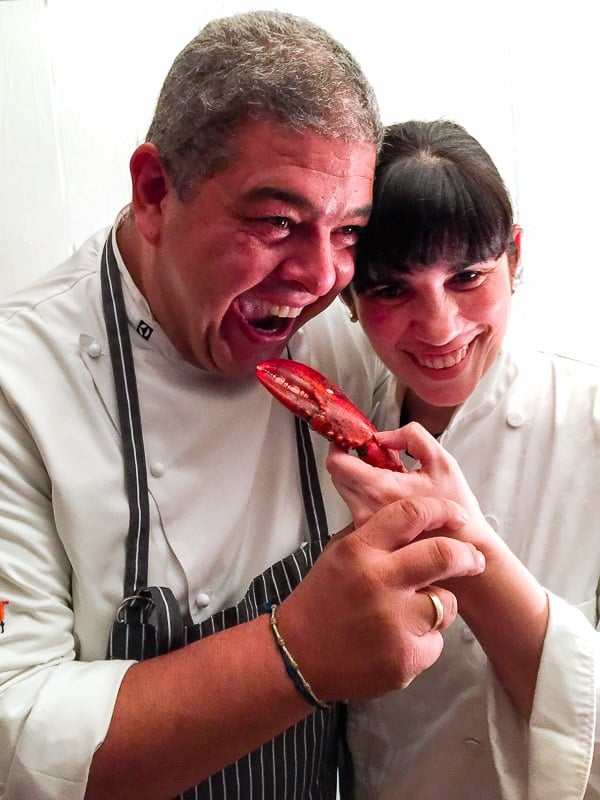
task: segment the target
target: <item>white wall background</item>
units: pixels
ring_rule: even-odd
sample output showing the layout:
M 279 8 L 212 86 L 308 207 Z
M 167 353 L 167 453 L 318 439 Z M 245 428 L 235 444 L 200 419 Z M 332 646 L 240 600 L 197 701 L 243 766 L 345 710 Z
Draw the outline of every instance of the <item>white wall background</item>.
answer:
M 600 362 L 600 318 L 597 295 L 600 284 L 600 145 L 600 61 L 598 0 L 496 0 L 370 0 L 366 3 L 349 0 L 221 0 L 0 0 L 0 294 L 6 294 L 62 260 L 93 231 L 108 224 L 129 198 L 128 162 L 131 151 L 144 136 L 161 82 L 174 56 L 209 18 L 255 7 L 274 8 L 300 13 L 325 26 L 355 53 L 375 87 L 386 123 L 409 118 L 451 118 L 463 124 L 490 151 L 509 187 L 524 233 L 525 282 L 515 298 L 515 316 L 522 332 L 544 347 L 586 360 Z

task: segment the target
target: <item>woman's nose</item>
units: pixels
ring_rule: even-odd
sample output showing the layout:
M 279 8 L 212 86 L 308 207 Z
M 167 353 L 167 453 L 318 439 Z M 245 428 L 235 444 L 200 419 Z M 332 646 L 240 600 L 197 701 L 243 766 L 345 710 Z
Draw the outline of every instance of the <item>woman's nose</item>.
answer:
M 414 303 L 413 324 L 419 338 L 428 344 L 442 346 L 452 341 L 458 331 L 458 309 L 456 303 L 446 293 L 432 291 L 420 296 Z

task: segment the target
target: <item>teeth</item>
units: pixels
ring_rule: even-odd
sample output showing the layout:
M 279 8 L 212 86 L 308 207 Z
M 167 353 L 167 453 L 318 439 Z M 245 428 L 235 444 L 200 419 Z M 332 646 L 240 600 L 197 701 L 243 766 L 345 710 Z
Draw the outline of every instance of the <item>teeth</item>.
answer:
M 429 357 L 423 356 L 415 356 L 419 364 L 428 368 L 439 370 L 452 367 L 456 365 L 462 361 L 466 355 L 468 348 L 469 347 L 465 346 L 453 353 L 442 356 Z
M 267 312 L 270 316 L 274 316 L 282 318 L 296 318 L 300 314 L 302 309 L 298 307 L 291 307 L 284 305 L 283 306 L 277 305 L 269 305 L 267 308 Z
M 285 321 L 295 319 L 301 314 L 303 307 L 276 304 L 265 300 L 253 299 L 247 296 L 239 299 L 239 308 L 241 313 L 249 323 L 255 327 L 261 327 L 266 330 L 267 326 L 272 325 L 281 327 L 285 326 Z M 276 323 L 276 320 L 281 320 L 281 323 Z

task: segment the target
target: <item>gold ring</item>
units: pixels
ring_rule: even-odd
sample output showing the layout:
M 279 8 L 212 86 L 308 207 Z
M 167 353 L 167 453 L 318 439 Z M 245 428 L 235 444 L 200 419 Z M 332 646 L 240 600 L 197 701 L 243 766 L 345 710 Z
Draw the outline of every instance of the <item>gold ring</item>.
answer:
M 430 599 L 434 608 L 436 617 L 430 632 L 438 630 L 442 626 L 444 617 L 444 607 L 437 593 L 429 590 L 422 590 Z

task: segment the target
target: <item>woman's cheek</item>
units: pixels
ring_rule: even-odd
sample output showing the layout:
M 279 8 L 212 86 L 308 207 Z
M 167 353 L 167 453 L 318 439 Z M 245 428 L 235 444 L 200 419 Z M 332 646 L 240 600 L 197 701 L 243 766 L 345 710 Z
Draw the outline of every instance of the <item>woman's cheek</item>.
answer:
M 387 325 L 397 315 L 392 306 L 370 300 L 363 300 L 358 302 L 358 309 L 359 317 L 362 323 L 372 328 L 377 328 Z
M 391 344 L 393 339 L 397 336 L 399 328 L 403 327 L 402 322 L 402 312 L 396 308 L 377 303 L 370 302 L 360 304 L 358 308 L 358 313 L 360 321 L 368 337 L 374 342 L 379 342 Z

